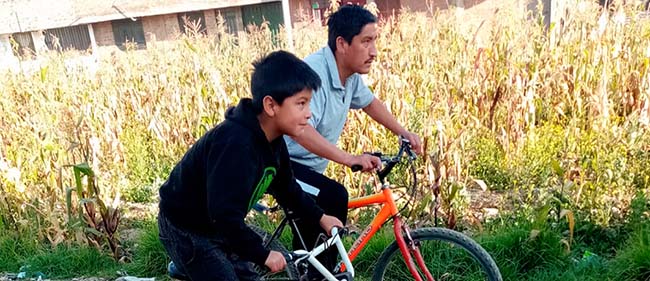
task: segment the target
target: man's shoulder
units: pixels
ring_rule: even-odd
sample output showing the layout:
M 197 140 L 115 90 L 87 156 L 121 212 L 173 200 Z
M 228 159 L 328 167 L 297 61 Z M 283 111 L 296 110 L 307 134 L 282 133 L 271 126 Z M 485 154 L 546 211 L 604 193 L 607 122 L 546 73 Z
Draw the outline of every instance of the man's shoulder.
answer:
M 327 64 L 326 63 L 325 48 L 327 47 L 324 47 L 311 54 L 307 56 L 304 60 L 312 69 L 316 70 L 325 69 Z

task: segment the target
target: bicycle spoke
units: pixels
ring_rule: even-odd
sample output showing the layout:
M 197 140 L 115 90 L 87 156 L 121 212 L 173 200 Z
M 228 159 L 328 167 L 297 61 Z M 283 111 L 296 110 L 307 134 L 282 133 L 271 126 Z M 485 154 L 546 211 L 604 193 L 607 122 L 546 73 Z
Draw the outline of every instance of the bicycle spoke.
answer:
M 489 256 L 480 246 L 463 235 L 449 230 L 433 229 L 415 231 L 413 239 L 419 247 L 421 258 L 419 264 L 423 263 L 427 266 L 425 271 L 422 266 L 417 267 L 421 278 L 431 280 L 443 281 L 462 280 L 501 280 L 498 270 Z M 383 255 L 377 265 L 374 280 L 381 278 L 385 280 L 416 280 L 409 271 L 400 252 L 395 247 L 389 247 L 387 255 Z M 418 260 L 417 255 L 412 255 L 414 260 Z M 426 269 L 430 272 L 431 276 L 427 276 Z

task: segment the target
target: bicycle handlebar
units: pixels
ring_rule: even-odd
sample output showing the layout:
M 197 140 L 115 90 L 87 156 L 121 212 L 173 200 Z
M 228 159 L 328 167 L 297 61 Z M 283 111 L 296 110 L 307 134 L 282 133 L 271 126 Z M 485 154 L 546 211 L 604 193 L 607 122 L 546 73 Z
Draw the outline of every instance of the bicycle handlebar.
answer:
M 388 156 L 384 155 L 380 152 L 368 153 L 369 154 L 380 158 L 384 168 L 376 172 L 379 178 L 381 183 L 384 183 L 384 180 L 392 170 L 396 164 L 397 164 L 401 161 L 403 157 L 407 157 L 411 161 L 415 160 L 417 156 L 412 150 L 409 140 L 401 136 L 400 137 L 401 144 L 397 154 L 393 156 Z M 356 164 L 351 167 L 352 171 L 354 172 L 362 170 L 362 165 Z
M 403 156 L 405 152 L 411 161 L 416 158 L 416 154 L 411 149 L 410 141 L 402 136 L 400 136 L 400 140 L 401 144 L 397 155 L 391 157 L 385 156 L 380 152 L 369 153 L 367 152 L 365 153 L 378 157 L 385 166 L 385 168 L 377 172 L 381 179 L 385 178 L 390 172 L 395 164 L 399 163 Z M 363 166 L 359 164 L 355 164 L 350 167 L 353 172 L 357 172 L 362 170 Z

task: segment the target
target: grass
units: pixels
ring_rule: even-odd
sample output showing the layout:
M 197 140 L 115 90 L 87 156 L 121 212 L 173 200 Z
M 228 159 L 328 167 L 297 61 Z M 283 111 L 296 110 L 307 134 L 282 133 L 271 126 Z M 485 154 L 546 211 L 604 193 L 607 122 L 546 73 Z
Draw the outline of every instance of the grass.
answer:
M 158 229 L 157 224 L 154 220 L 143 225 L 143 232 L 133 249 L 133 259 L 131 263 L 126 266 L 126 270 L 129 275 L 138 276 L 162 276 L 166 275 L 166 266 L 169 261 L 164 248 L 160 242 L 158 236 Z
M 535 228 L 524 215 L 497 220 L 486 226 L 485 232 L 474 237 L 493 257 L 497 263 L 505 280 L 529 280 L 533 281 L 570 280 L 647 280 L 650 273 L 650 224 L 644 221 L 638 229 L 631 232 L 619 232 L 609 239 L 622 242 L 609 244 L 612 249 L 603 249 L 603 240 L 591 240 L 592 232 L 576 232 L 575 242 L 569 252 L 563 241 L 565 235 L 563 227 L 547 225 L 535 235 L 530 235 Z M 30 265 L 29 273 L 33 275 L 40 271 L 50 278 L 67 278 L 85 276 L 115 277 L 118 271 L 123 271 L 132 276 L 165 278 L 166 266 L 168 259 L 158 239 L 157 225 L 151 220 L 138 225 L 143 233 L 130 249 L 132 260 L 126 264 L 118 264 L 108 256 L 92 248 L 60 246 L 51 250 L 42 244 L 25 242 L 15 243 L 13 238 L 3 237 L 0 241 L 0 272 L 17 272 L 21 266 Z M 381 253 L 393 239 L 389 229 L 384 229 L 375 236 L 358 257 L 354 264 L 361 280 L 369 280 L 376 261 Z M 272 229 L 274 224 L 261 218 L 255 220 L 266 229 Z M 290 236 L 286 231 L 281 240 L 290 248 Z M 352 239 L 346 239 L 347 246 L 351 245 Z M 579 220 L 578 224 L 587 223 Z
M 7 271 L 14 272 L 18 270 L 23 264 L 22 264 L 25 259 L 36 254 L 42 246 L 38 242 L 33 239 L 22 237 L 12 233 L 0 233 L 0 271 Z
M 42 275 L 47 278 L 68 278 L 86 276 L 116 276 L 120 266 L 115 260 L 104 252 L 91 247 L 59 245 L 53 248 L 38 242 L 17 237 L 5 236 L 0 236 L 0 272 L 25 272 L 27 277 L 35 277 Z
M 109 256 L 93 248 L 87 248 L 75 246 L 71 247 L 61 245 L 54 249 L 50 252 L 42 253 L 24 259 L 23 263 L 30 266 L 25 271 L 30 275 L 35 275 L 39 272 L 43 273 L 47 276 L 59 278 L 70 278 L 84 276 L 115 276 L 119 267 L 117 263 Z

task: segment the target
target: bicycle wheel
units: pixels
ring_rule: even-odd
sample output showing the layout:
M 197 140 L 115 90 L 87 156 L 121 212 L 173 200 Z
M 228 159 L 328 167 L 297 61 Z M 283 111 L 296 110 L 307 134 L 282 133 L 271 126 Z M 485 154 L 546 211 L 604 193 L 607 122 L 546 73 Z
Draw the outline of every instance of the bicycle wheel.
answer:
M 411 231 L 410 235 L 419 247 L 422 256 L 429 271 L 437 281 L 465 280 L 478 280 L 501 281 L 502 277 L 493 259 L 480 245 L 465 235 L 452 230 L 441 228 L 422 228 Z M 373 280 L 415 280 L 406 265 L 395 240 L 380 256 L 373 273 Z M 424 274 L 420 275 L 426 280 Z
M 252 266 L 256 272 L 261 276 L 261 280 L 299 280 L 299 274 L 297 269 L 294 264 L 288 263 L 284 271 L 273 273 L 269 272 L 268 268 L 259 266 L 259 265 L 252 263 Z M 269 245 L 269 250 L 277 251 L 281 253 L 286 257 L 287 257 L 289 253 L 287 249 L 277 240 L 273 240 Z M 259 227 L 254 225 L 248 225 L 251 229 L 259 235 L 265 243 L 271 238 L 271 234 L 267 232 Z

